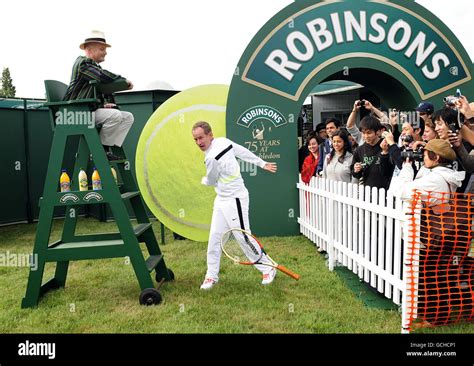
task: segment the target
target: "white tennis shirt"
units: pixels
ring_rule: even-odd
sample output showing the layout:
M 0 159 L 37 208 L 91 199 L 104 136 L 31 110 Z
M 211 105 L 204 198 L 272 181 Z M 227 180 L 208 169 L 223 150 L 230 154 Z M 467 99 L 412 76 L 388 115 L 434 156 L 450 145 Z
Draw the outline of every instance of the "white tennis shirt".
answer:
M 206 176 L 202 178 L 201 183 L 205 185 L 214 186 L 218 196 L 229 198 L 243 198 L 249 194 L 246 188 L 240 172 L 240 165 L 236 158 L 238 158 L 246 162 L 256 165 L 261 168 L 265 167 L 266 162 L 254 154 L 244 147 L 224 137 L 220 137 L 212 140 L 211 144 L 205 153 Z

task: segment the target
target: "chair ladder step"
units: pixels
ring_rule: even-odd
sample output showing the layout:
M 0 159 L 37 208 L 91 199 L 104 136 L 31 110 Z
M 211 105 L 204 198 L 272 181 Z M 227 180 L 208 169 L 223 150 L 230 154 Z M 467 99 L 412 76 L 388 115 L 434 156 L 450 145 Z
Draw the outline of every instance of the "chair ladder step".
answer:
M 121 194 L 121 198 L 124 200 L 129 199 L 136 196 L 140 195 L 140 192 L 138 191 L 131 191 L 133 192 L 129 192 L 123 193 Z
M 111 160 L 110 163 L 120 164 L 124 164 L 130 161 L 127 159 L 121 159 L 119 160 Z
M 161 260 L 162 260 L 163 256 L 162 254 L 158 255 L 151 255 L 146 261 L 146 265 L 149 272 L 152 272 L 157 266 Z
M 48 262 L 56 261 L 79 260 L 105 258 L 114 258 L 127 256 L 126 246 L 124 244 L 123 240 L 117 240 L 110 240 L 74 242 L 67 242 L 53 243 L 53 245 L 49 246 L 47 251 L 44 256 L 45 260 Z
M 152 227 L 152 223 L 141 223 L 133 229 L 136 236 L 138 237 L 151 227 Z

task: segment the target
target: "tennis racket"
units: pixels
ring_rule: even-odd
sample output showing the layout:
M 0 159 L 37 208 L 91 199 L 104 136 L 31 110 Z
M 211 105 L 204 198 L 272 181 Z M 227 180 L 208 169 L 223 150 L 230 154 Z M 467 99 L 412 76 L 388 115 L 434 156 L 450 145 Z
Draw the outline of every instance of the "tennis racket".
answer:
M 283 266 L 277 263 L 267 255 L 263 247 L 257 238 L 249 232 L 239 228 L 235 228 L 229 230 L 224 233 L 221 239 L 221 245 L 223 253 L 230 259 L 236 263 L 244 265 L 253 265 L 257 264 L 269 266 L 277 269 L 296 280 L 299 280 L 300 276 Z M 264 253 L 269 262 L 262 260 Z

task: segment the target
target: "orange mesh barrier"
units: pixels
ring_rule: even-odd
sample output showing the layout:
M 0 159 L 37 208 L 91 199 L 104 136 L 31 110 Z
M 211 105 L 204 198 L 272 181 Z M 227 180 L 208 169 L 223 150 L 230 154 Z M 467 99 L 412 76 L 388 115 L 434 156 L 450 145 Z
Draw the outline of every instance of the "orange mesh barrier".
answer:
M 417 328 L 444 325 L 462 321 L 474 321 L 474 239 L 473 235 L 474 215 L 474 194 L 456 194 L 415 191 L 411 203 L 406 259 L 407 269 L 406 277 L 407 285 L 407 300 L 406 325 L 409 331 Z

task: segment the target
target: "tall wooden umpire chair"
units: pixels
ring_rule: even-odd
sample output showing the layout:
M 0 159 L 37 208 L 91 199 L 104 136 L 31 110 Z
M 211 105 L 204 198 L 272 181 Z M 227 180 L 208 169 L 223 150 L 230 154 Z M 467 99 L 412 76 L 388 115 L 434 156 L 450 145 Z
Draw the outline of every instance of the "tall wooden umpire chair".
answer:
M 95 97 L 90 99 L 63 101 L 67 86 L 59 81 L 45 80 L 46 93 L 51 122 L 54 133 L 43 194 L 39 201 L 40 211 L 33 253 L 37 260 L 37 268 L 30 268 L 26 294 L 22 301 L 22 308 L 36 307 L 40 297 L 50 290 L 65 287 L 69 264 L 70 261 L 77 260 L 128 257 L 135 273 L 141 289 L 139 303 L 146 305 L 158 304 L 163 300 L 158 290 L 165 281 L 174 280 L 174 273 L 167 268 L 145 208 L 143 200 L 123 149 L 115 148 L 114 152 L 124 160 L 108 161 L 100 140 L 98 130 L 78 121 L 74 124 L 64 123 L 58 124 L 57 116 L 82 116 L 95 110 L 99 102 L 97 98 L 98 93 L 111 94 L 116 91 L 128 89 L 126 79 L 120 79 L 109 84 L 94 84 Z M 118 226 L 119 232 L 102 234 L 76 235 L 77 213 L 80 206 L 99 204 L 108 203 Z M 73 171 L 70 192 L 60 192 L 58 185 L 68 136 L 79 135 L 79 144 Z M 102 190 L 94 190 L 80 191 L 77 177 L 81 167 L 87 167 L 89 159 L 92 159 L 101 176 Z M 50 244 L 50 238 L 54 209 L 59 206 L 66 206 L 65 217 L 61 239 Z M 42 284 L 46 262 L 56 262 L 56 267 L 54 277 Z M 131 221 L 125 202 L 129 201 L 137 221 L 136 227 Z M 111 171 L 111 164 L 115 166 L 123 184 L 117 185 Z M 139 242 L 145 242 L 149 257 L 145 260 Z M 154 271 L 157 284 L 156 288 L 150 273 Z

